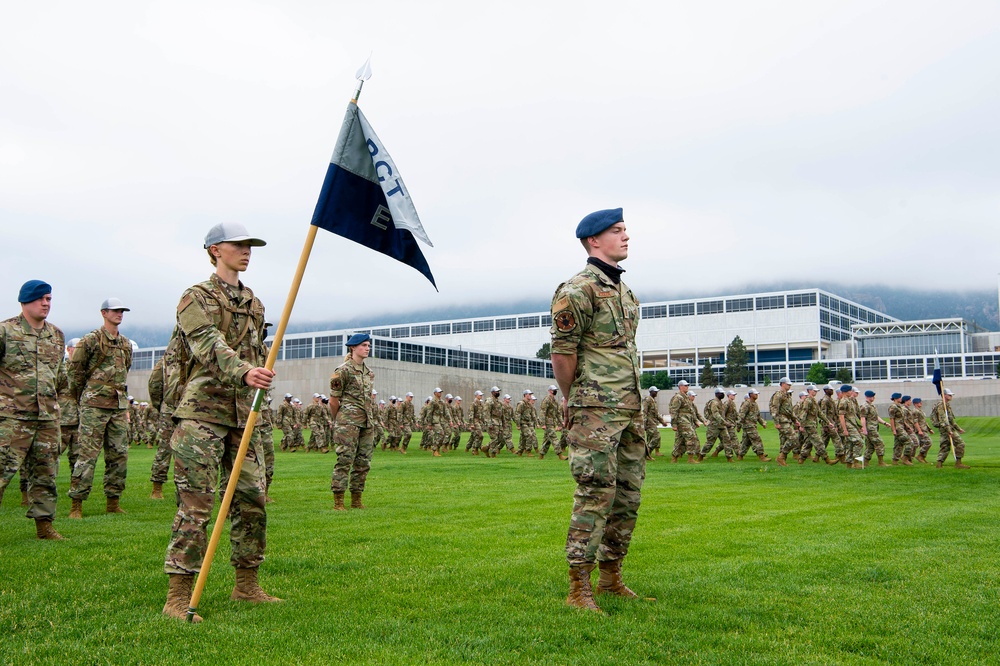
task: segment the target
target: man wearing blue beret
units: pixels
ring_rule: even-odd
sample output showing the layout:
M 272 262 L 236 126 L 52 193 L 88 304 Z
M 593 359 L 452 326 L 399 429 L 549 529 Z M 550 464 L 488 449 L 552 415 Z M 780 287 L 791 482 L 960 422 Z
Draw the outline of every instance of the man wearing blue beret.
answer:
M 638 355 L 635 340 L 640 304 L 621 278 L 624 269 L 617 263 L 628 257 L 628 237 L 621 208 L 594 212 L 582 219 L 575 233 L 589 256 L 585 269 L 557 287 L 552 300 L 551 352 L 555 379 L 563 395 L 564 429 L 568 431 L 570 469 L 577 484 L 566 546 L 570 584 L 568 604 L 599 613 L 589 575 L 599 565 L 600 575 L 596 592 L 631 598 L 638 596 L 622 582 L 622 561 L 627 553 L 636 523 L 645 468 L 645 441 L 641 407 Z
M 346 510 L 344 503 L 345 493 L 349 487 L 351 494 L 351 508 L 364 509 L 362 498 L 371 464 L 374 447 L 374 436 L 379 421 L 373 396 L 374 374 L 364 363 L 370 354 L 371 338 L 368 333 L 356 333 L 347 340 L 348 353 L 343 364 L 336 369 L 331 377 L 329 401 L 331 415 L 334 421 L 334 440 L 337 458 L 331 479 L 331 489 L 334 495 L 336 510 Z
M 866 419 L 867 432 L 865 433 L 866 445 L 864 456 L 864 461 L 866 465 L 871 461 L 873 454 L 878 457 L 878 466 L 883 467 L 888 465 L 884 462 L 884 454 L 885 450 L 884 443 L 879 433 L 879 425 L 890 425 L 881 418 L 874 404 L 876 393 L 871 390 L 865 390 L 865 402 L 861 407 L 861 413 Z
M 27 481 L 28 510 L 26 516 L 35 520 L 37 538 L 59 540 L 64 538 L 52 528 L 56 510 L 56 483 L 60 438 L 58 398 L 67 391 L 64 361 L 64 336 L 61 330 L 46 321 L 51 307 L 51 286 L 41 280 L 30 280 L 21 287 L 18 298 L 22 314 L 0 322 L 0 466 L 0 503 L 6 488 L 18 469 Z
M 902 403 L 902 394 L 897 392 L 890 395 L 891 403 L 889 407 L 890 427 L 894 436 L 894 443 L 892 461 L 893 465 L 903 464 L 912 465 L 909 458 L 910 439 L 906 421 L 906 413 Z

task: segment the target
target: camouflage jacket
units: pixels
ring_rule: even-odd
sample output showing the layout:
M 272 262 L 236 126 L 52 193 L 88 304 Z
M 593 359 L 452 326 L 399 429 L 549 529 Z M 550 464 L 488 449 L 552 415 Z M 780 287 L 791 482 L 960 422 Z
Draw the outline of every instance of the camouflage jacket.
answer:
M 375 403 L 371 395 L 374 382 L 374 374 L 364 363 L 358 364 L 349 358 L 334 371 L 330 381 L 330 399 L 339 398 L 340 404 L 335 422 L 360 427 L 372 427 L 376 424 Z
M 848 429 L 862 430 L 861 417 L 857 403 L 851 398 L 841 398 L 838 404 L 838 414 L 844 416 L 845 423 Z
M 415 412 L 413 402 L 405 399 L 404 399 L 400 407 L 400 422 L 402 426 L 407 426 L 412 427 L 416 425 Z
M 457 426 L 461 427 L 465 425 L 465 416 L 464 409 L 461 404 L 456 401 L 453 405 L 453 410 L 454 422 Z
M 328 407 L 321 403 L 312 403 L 306 407 L 303 414 L 305 423 L 309 428 L 323 428 L 326 424 L 326 420 L 324 412 L 328 411 Z
M 656 399 L 650 395 L 643 399 L 642 407 L 644 418 L 644 424 L 646 428 L 658 428 L 662 423 Z
M 59 400 L 63 393 L 68 393 L 69 388 L 66 383 L 64 335 L 60 329 L 45 321 L 40 333 L 35 332 L 22 314 L 0 322 L 0 417 L 29 421 L 56 421 L 60 419 Z
M 742 404 L 739 411 L 739 423 L 744 430 L 755 429 L 758 424 L 765 425 L 765 421 L 762 419 L 759 407 L 756 401 L 751 399 L 747 399 Z
M 65 388 L 59 390 L 58 402 L 60 413 L 60 426 L 71 426 L 75 427 L 79 425 L 79 406 L 73 396 L 73 390 L 69 387 L 68 362 L 65 358 L 61 365 L 59 385 Z
M 186 378 L 173 414 L 174 419 L 194 419 L 233 428 L 244 427 L 251 408 L 254 390 L 245 384 L 244 377 L 252 368 L 264 366 L 267 352 L 262 336 L 264 328 L 264 306 L 241 281 L 236 287 L 226 284 L 214 273 L 210 279 L 185 290 L 177 307 L 177 335 L 187 366 Z
M 164 384 L 164 359 L 160 358 L 154 365 L 147 383 L 147 387 L 150 398 L 150 404 L 159 409 L 163 406 Z
M 268 406 L 265 401 L 260 410 L 257 425 L 263 427 L 272 428 L 274 417 L 272 408 Z M 325 405 L 323 409 L 326 409 Z
M 509 433 L 512 431 L 512 425 L 514 417 L 514 407 L 505 403 L 501 403 L 501 419 L 500 426 L 503 431 Z
M 725 427 L 725 407 L 722 399 L 716 397 L 709 400 L 705 407 L 705 416 L 709 423 L 718 427 Z
M 426 424 L 437 425 L 442 425 L 450 422 L 450 413 L 449 415 L 447 404 L 436 395 L 427 406 L 427 412 L 424 418 Z
M 635 338 L 639 317 L 639 303 L 630 289 L 622 282 L 617 285 L 596 266 L 589 264 L 582 271 L 559 286 L 552 299 L 551 353 L 577 356 L 576 372 L 567 398 L 571 407 L 602 407 L 611 409 L 640 410 L 641 404 L 638 355 Z
M 379 414 L 382 416 L 382 425 L 388 429 L 394 429 L 398 427 L 399 423 L 399 417 L 400 413 L 398 407 L 390 402 L 386 406 L 384 411 Z
M 920 428 L 924 434 L 927 434 L 929 429 L 926 415 L 922 409 L 914 406 L 913 411 L 914 421 Z
M 810 396 L 803 401 L 799 419 L 803 427 L 816 429 L 819 421 L 819 416 L 820 412 L 818 404 L 814 397 Z
M 485 404 L 480 400 L 474 400 L 470 408 L 469 419 L 470 425 L 482 427 L 486 422 L 486 409 Z
M 485 406 L 486 420 L 487 424 L 498 425 L 501 423 L 503 412 L 502 408 L 503 406 L 502 400 L 495 398 L 491 395 L 485 402 Z
M 769 407 L 772 420 L 781 423 L 788 423 L 794 420 L 794 416 L 792 410 L 792 405 L 791 396 L 789 392 L 779 388 L 772 396 L 770 400 Z
M 528 402 L 521 400 L 515 409 L 514 420 L 517 424 L 520 430 L 528 430 L 536 428 L 538 424 L 537 414 L 533 406 Z
M 731 427 L 735 427 L 739 420 L 739 409 L 736 405 L 735 400 L 732 400 L 727 397 L 725 404 L 724 416 L 727 426 Z
M 668 407 L 671 418 L 673 424 L 684 422 L 694 427 L 700 420 L 696 406 L 694 404 L 687 394 L 679 392 L 672 397 Z
M 291 428 L 297 424 L 295 409 L 293 405 L 287 402 L 283 401 L 278 409 L 278 427 L 283 430 Z
M 838 421 L 838 415 L 836 402 L 833 397 L 824 395 L 819 402 L 819 413 L 823 421 L 823 425 L 827 428 L 829 427 L 828 423 L 832 423 L 836 425 Z
M 931 412 L 931 422 L 934 427 L 941 429 L 947 434 L 947 430 L 954 428 L 958 428 L 954 413 L 950 405 L 946 406 L 943 400 L 939 400 L 935 405 Z
M 541 412 L 541 420 L 543 427 L 548 428 L 558 427 L 562 425 L 562 410 L 558 399 L 549 392 L 542 401 L 540 406 Z
M 878 433 L 879 417 L 877 409 L 873 403 L 869 403 L 866 401 L 860 404 L 860 414 L 865 417 L 867 430 L 869 434 L 874 434 Z
M 891 424 L 895 424 L 895 429 L 894 434 L 899 435 L 905 435 L 908 431 L 907 422 L 905 412 L 905 408 L 900 403 L 892 402 L 889 407 L 889 416 L 891 420 Z
M 85 335 L 76 346 L 69 370 L 70 386 L 77 392 L 76 396 L 80 405 L 106 409 L 126 409 L 128 405 L 127 377 L 132 361 L 132 349 L 130 340 L 120 333 L 114 338 L 102 327 Z

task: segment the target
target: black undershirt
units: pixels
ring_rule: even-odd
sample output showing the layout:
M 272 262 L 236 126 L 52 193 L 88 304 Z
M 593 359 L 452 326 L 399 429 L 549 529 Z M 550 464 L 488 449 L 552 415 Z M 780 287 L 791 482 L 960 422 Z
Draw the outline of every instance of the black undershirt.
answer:
M 599 268 L 617 285 L 621 283 L 621 274 L 625 272 L 624 268 L 613 266 L 596 257 L 589 257 L 586 263 L 594 265 Z

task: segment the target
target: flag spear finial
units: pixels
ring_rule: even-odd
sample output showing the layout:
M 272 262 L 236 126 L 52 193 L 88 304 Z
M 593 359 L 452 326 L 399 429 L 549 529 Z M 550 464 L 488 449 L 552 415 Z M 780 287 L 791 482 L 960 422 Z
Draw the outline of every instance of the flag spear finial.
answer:
M 364 82 L 370 78 L 372 74 L 370 63 L 371 59 L 371 52 L 366 61 L 356 72 L 356 78 L 358 81 L 358 85 L 351 102 L 356 104 L 361 92 Z

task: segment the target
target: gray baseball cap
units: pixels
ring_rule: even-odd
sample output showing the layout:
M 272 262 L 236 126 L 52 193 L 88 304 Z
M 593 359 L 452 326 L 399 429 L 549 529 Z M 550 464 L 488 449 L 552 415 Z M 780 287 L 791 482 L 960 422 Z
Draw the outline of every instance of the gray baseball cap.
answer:
M 759 391 L 755 389 L 750 389 L 750 392 L 749 390 L 748 395 L 759 395 Z
M 790 385 L 792 383 L 789 377 L 786 376 L 779 379 L 779 384 L 788 384 Z
M 80 338 L 76 337 L 71 339 L 66 343 L 67 347 L 74 347 L 78 346 L 80 342 Z
M 122 301 L 115 297 L 110 297 L 102 302 L 100 310 L 115 310 L 130 311 L 130 308 L 126 307 Z
M 688 386 L 689 384 L 687 381 L 682 379 L 676 384 L 679 386 Z
M 260 239 L 251 237 L 248 233 L 245 226 L 236 222 L 223 222 L 212 227 L 205 237 L 204 248 L 208 248 L 212 245 L 218 244 L 224 242 L 238 242 L 247 241 L 252 246 L 265 246 L 266 242 Z

